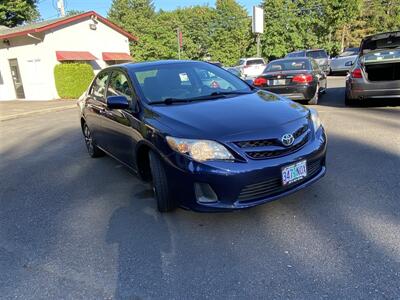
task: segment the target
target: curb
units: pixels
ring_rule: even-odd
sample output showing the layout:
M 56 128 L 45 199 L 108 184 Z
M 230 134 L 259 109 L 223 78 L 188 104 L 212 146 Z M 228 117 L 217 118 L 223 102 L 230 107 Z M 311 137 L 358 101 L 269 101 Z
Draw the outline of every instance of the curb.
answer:
M 34 114 L 51 112 L 58 111 L 60 111 L 75 108 L 77 107 L 75 103 L 67 106 L 62 106 L 37 110 L 21 113 L 0 117 L 0 122 L 14 119 L 26 116 L 29 116 Z

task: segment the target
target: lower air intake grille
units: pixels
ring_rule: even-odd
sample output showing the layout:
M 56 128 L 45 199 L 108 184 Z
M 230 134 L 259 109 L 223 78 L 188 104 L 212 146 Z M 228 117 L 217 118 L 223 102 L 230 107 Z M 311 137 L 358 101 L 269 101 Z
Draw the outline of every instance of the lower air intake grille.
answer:
M 286 186 L 282 186 L 282 180 L 280 176 L 275 177 L 258 183 L 248 185 L 243 188 L 239 195 L 238 200 L 241 202 L 247 202 L 256 200 L 264 198 L 278 194 L 292 188 L 292 186 L 303 182 L 309 179 L 315 175 L 322 169 L 321 160 L 317 160 L 315 161 L 307 163 L 307 177 L 300 181 L 299 181 L 292 185 Z

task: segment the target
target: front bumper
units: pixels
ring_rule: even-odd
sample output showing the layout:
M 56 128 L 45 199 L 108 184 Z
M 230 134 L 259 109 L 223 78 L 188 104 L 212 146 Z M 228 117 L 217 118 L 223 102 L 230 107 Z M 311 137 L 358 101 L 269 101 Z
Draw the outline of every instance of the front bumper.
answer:
M 181 207 L 191 209 L 197 211 L 226 211 L 247 208 L 255 206 L 278 199 L 306 187 L 320 179 L 325 174 L 326 170 L 325 158 L 326 154 L 326 136 L 322 127 L 317 132 L 314 138 L 309 141 L 304 147 L 297 151 L 285 156 L 274 158 L 259 160 L 255 160 L 249 159 L 245 162 L 220 162 L 216 161 L 204 163 L 195 162 L 179 154 L 173 154 L 167 158 L 166 171 L 170 186 L 175 197 Z M 255 194 L 254 198 L 243 201 L 240 198 L 242 190 L 251 186 L 257 186 L 261 183 L 272 179 L 280 181 L 282 167 L 292 164 L 305 159 L 306 159 L 308 164 L 316 166 L 318 164 L 317 168 L 313 167 L 313 171 L 310 175 L 298 182 L 285 187 L 280 186 L 268 194 L 262 193 Z M 194 188 L 195 183 L 206 183 L 211 187 L 218 197 L 218 201 L 210 203 L 201 203 L 196 200 Z

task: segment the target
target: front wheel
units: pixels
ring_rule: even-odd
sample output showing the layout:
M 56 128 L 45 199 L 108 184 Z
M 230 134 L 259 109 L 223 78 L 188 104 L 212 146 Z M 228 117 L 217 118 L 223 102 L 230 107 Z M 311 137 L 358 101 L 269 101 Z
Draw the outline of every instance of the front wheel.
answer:
M 85 123 L 83 127 L 83 133 L 87 150 L 90 156 L 93 158 L 99 157 L 104 155 L 104 152 L 97 147 L 94 141 L 90 130 L 86 123 Z
M 160 158 L 157 154 L 150 150 L 149 155 L 150 166 L 152 177 L 153 189 L 155 198 L 157 202 L 157 207 L 160 212 L 168 212 L 173 210 L 176 206 L 173 200 L 164 167 Z

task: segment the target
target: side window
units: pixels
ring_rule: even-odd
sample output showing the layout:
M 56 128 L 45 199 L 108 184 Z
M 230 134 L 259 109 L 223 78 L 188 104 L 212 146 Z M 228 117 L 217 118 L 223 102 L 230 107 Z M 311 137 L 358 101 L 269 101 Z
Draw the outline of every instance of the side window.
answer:
M 123 73 L 119 71 L 113 71 L 111 77 L 110 82 L 108 86 L 107 93 L 107 97 L 112 96 L 125 96 L 128 100 L 128 101 L 132 102 L 133 98 L 133 91 L 129 83 L 127 76 Z
M 93 84 L 91 89 L 91 93 L 97 100 L 106 102 L 105 101 L 105 97 L 104 99 L 106 86 L 109 75 L 107 72 L 102 72 L 104 73 L 100 73 L 96 78 Z

